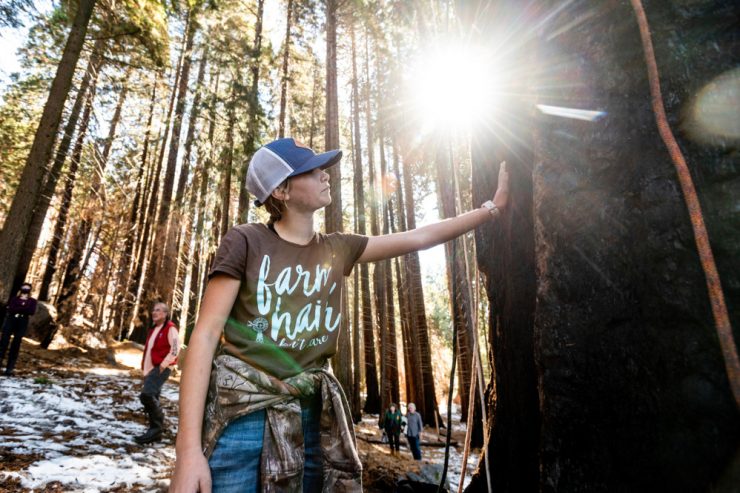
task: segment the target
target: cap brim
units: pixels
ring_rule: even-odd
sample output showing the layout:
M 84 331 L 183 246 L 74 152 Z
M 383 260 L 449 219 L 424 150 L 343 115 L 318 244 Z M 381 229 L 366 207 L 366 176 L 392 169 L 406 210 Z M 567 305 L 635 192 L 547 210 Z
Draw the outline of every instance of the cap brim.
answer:
M 315 169 L 320 168 L 324 169 L 332 166 L 339 162 L 342 156 L 342 150 L 332 150 L 312 157 L 301 166 L 293 171 L 288 177 L 291 177 L 306 173 Z

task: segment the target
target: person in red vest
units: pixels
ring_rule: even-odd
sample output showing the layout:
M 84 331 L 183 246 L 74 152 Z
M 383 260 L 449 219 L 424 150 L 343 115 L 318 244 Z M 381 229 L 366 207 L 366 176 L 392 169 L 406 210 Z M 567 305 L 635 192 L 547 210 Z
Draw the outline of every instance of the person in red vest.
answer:
M 160 393 L 171 372 L 170 367 L 176 363 L 178 350 L 178 330 L 174 323 L 169 319 L 169 307 L 164 303 L 155 303 L 151 312 L 152 326 L 148 331 L 142 361 L 142 369 L 144 377 L 143 387 L 140 395 L 140 399 L 148 416 L 149 422 L 149 428 L 145 433 L 134 438 L 137 443 L 142 444 L 154 442 L 161 439 L 164 423 L 164 415 L 159 400 Z

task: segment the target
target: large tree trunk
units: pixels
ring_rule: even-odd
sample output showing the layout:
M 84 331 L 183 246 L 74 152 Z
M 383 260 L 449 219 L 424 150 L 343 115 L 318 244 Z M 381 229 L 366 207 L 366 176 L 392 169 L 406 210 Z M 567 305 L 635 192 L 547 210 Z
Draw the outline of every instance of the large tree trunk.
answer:
M 226 140 L 222 154 L 221 163 L 222 174 L 221 187 L 221 194 L 222 202 L 220 207 L 221 213 L 221 237 L 225 234 L 231 226 L 230 216 L 231 196 L 231 187 L 233 168 L 234 140 L 234 128 L 236 124 L 236 88 L 237 84 L 234 80 L 232 84 L 231 99 L 227 104 L 228 122 L 226 132 Z
M 33 223 L 26 241 L 24 257 L 27 261 L 22 260 L 19 269 L 27 271 L 51 198 L 57 179 L 56 175 L 61 169 L 66 158 L 77 123 L 84 104 L 87 101 L 77 135 L 85 134 L 89 123 L 97 78 L 101 64 L 100 51 L 102 45 L 95 44 L 98 50 L 94 50 L 79 89 L 77 98 L 74 104 L 61 141 L 56 154 L 54 163 L 45 185 L 45 194 L 40 197 L 34 214 Z M 59 252 L 66 229 L 67 217 L 76 180 L 76 175 L 79 164 L 78 160 L 72 159 L 68 170 L 61 202 L 50 244 L 45 270 L 43 275 L 38 299 L 45 302 L 50 300 L 50 286 L 56 271 Z
M 408 277 L 406 273 L 406 258 L 394 259 L 396 275 L 396 283 L 398 291 L 399 309 L 403 346 L 405 377 L 405 391 L 407 403 L 420 403 L 417 409 L 423 406 L 424 399 L 423 380 L 421 368 L 420 353 L 414 332 L 414 326 L 411 305 L 411 300 Z M 393 233 L 407 230 L 402 189 L 399 183 L 395 182 L 395 221 L 391 222 Z M 395 179 L 400 179 L 400 167 L 399 158 L 394 140 L 392 147 L 393 151 L 392 157 Z
M 171 306 L 174 287 L 178 253 L 177 248 L 177 239 L 179 230 L 181 210 L 176 203 L 172 208 L 175 176 L 179 151 L 182 123 L 187 96 L 194 38 L 198 28 L 197 15 L 197 7 L 193 7 L 189 13 L 186 26 L 185 43 L 182 66 L 177 89 L 177 97 L 169 145 L 169 149 L 155 234 L 160 240 L 154 245 L 155 249 L 152 256 L 152 273 L 154 290 L 147 293 L 147 299 L 154 301 L 162 301 Z
M 151 182 L 151 175 L 145 184 L 144 175 L 147 165 L 147 159 L 150 140 L 151 128 L 156 100 L 156 91 L 159 77 L 155 76 L 152 82 L 152 95 L 150 101 L 142 154 L 136 179 L 136 187 L 126 226 L 124 245 L 119 263 L 118 286 L 114 303 L 117 314 L 117 319 L 114 326 L 118 329 L 118 339 L 122 340 L 127 335 L 128 327 L 124 327 L 124 316 L 133 305 L 136 294 L 131 292 L 132 273 L 134 269 L 134 249 L 137 234 L 140 230 L 140 226 L 145 219 L 144 201 L 146 185 Z M 150 169 L 149 175 L 153 174 Z
M 278 126 L 278 138 L 285 137 L 287 106 L 288 89 L 289 81 L 289 64 L 290 54 L 291 32 L 291 25 L 293 13 L 293 0 L 288 0 L 286 11 L 286 32 L 283 49 L 283 58 L 281 80 L 280 103 Z
M 378 413 L 380 409 L 380 398 L 376 362 L 375 341 L 369 276 L 369 266 L 362 263 L 359 267 L 359 283 L 355 285 L 355 289 L 359 291 L 362 308 L 361 324 L 365 375 L 366 399 L 363 411 L 370 413 Z M 362 156 L 362 144 L 361 139 L 358 77 L 355 34 L 354 23 L 350 27 L 352 54 L 352 93 L 353 115 L 353 146 L 354 172 L 353 176 L 355 203 L 355 212 L 357 223 L 356 233 L 363 235 L 367 233 L 364 190 Z M 360 359 L 355 359 L 355 365 L 360 366 Z
M 384 284 L 386 335 L 384 353 L 384 363 L 388 390 L 387 394 L 390 401 L 399 405 L 400 397 L 395 316 L 395 308 L 393 282 L 393 272 L 390 259 L 380 262 L 383 267 L 380 282 Z M 390 197 L 386 192 L 386 187 L 388 175 L 384 141 L 383 120 L 383 110 L 379 107 L 378 115 L 380 175 L 377 180 L 378 184 L 378 195 L 381 205 L 380 211 L 382 215 L 382 234 L 386 235 L 390 233 L 391 211 Z M 377 86 L 382 89 L 380 82 Z
M 549 1 L 548 18 L 533 40 L 525 39 L 511 55 L 516 62 L 519 85 L 538 87 L 538 92 L 502 109 L 502 114 L 517 115 L 506 128 L 511 137 L 501 141 L 493 134 L 481 135 L 474 145 L 474 191 L 478 201 L 489 197 L 495 186 L 497 163 L 505 158 L 512 175 L 512 204 L 498 224 L 478 229 L 477 240 L 480 267 L 487 272 L 492 321 L 490 341 L 494 351 L 495 397 L 487 404 L 496 421 L 491 422 L 489 449 L 494 491 L 734 491 L 737 487 L 740 416 L 730 391 L 688 215 L 669 155 L 657 131 L 638 28 L 629 2 L 573 4 L 562 10 Z M 710 93 L 717 107 L 732 106 L 730 98 L 717 92 L 716 76 L 737 68 L 736 30 L 738 10 L 732 1 L 714 1 L 688 8 L 671 3 L 646 2 L 667 113 L 697 184 L 709 233 L 737 336 L 740 301 L 738 230 L 730 219 L 739 195 L 720 192 L 738 187 L 737 174 L 724 171 L 737 164 L 737 145 L 716 134 L 703 141 L 695 135 L 698 95 Z M 604 111 L 600 119 L 583 120 L 533 113 L 532 100 L 553 106 Z M 519 2 L 499 2 L 497 21 L 508 29 L 523 15 Z M 485 477 L 475 476 L 468 490 L 483 491 Z M 494 32 L 496 27 L 477 20 L 480 33 Z M 722 121 L 722 109 L 713 118 Z
M 83 45 L 89 22 L 96 0 L 80 0 L 78 8 L 42 114 L 32 145 L 9 211 L 0 234 L 0 249 L 5 257 L 0 264 L 0 300 L 7 300 L 12 292 L 12 284 L 24 246 L 47 167 L 50 160 L 60 123 L 65 102 L 70 89 L 74 73 Z
M 208 64 L 209 52 L 209 46 L 207 42 L 203 45 L 203 51 L 199 65 L 195 88 L 195 94 L 193 99 L 186 137 L 184 144 L 184 153 L 177 190 L 175 197 L 175 202 L 178 207 L 182 207 L 187 183 L 190 172 L 190 166 L 192 158 L 192 152 L 198 120 L 199 121 L 202 104 L 203 83 L 205 76 L 205 71 Z
M 153 235 L 156 243 L 152 250 L 159 250 L 158 243 L 164 243 L 167 239 L 156 234 L 157 229 L 157 206 L 160 200 L 160 181 L 167 141 L 170 135 L 172 117 L 182 73 L 181 69 L 184 62 L 188 37 L 185 36 L 175 72 L 173 84 L 166 116 L 164 119 L 165 125 L 161 138 L 158 138 L 159 154 L 157 155 L 155 177 L 153 184 L 149 191 L 150 195 L 147 205 L 146 221 L 140 236 L 134 279 L 135 283 L 132 287 L 136 294 L 133 308 L 124 325 L 126 332 L 132 323 L 136 323 L 131 338 L 143 343 L 145 339 L 145 331 L 144 322 L 148 317 L 149 306 L 156 298 L 152 297 L 156 294 L 156 270 L 153 262 L 146 260 L 152 257 L 153 251 L 150 251 L 150 243 Z M 143 292 L 144 299 L 140 299 Z
M 13 286 L 19 286 L 25 280 L 35 252 L 37 247 L 46 216 L 71 145 L 83 107 L 88 95 L 89 88 L 95 84 L 102 62 L 101 56 L 104 45 L 104 40 L 100 39 L 95 44 L 79 88 L 61 139 L 56 151 L 54 160 L 44 182 L 43 189 L 37 200 L 29 230 L 24 243 L 23 250 L 14 279 Z M 48 301 L 48 290 L 50 278 L 47 282 L 45 275 L 42 284 L 39 299 Z M 61 238 L 57 239 L 56 245 L 53 245 L 56 238 L 52 237 L 52 245 L 57 251 L 53 255 L 57 255 L 60 244 Z M 4 304 L 0 312 L 0 319 L 3 319 Z M 55 229 L 63 234 L 64 226 L 59 230 Z M 57 262 L 55 257 L 53 262 Z
M 464 251 L 465 247 L 464 238 L 459 237 L 445 244 L 447 263 L 447 272 L 451 306 L 451 318 L 457 334 L 459 379 L 458 388 L 461 399 L 461 420 L 466 422 L 469 406 L 469 399 L 476 397 L 469 394 L 473 365 L 473 315 L 469 284 L 472 280 L 468 278 Z M 456 172 L 453 167 L 452 157 L 448 147 L 449 143 L 441 138 L 436 157 L 438 193 L 443 219 L 457 216 L 457 209 L 455 201 L 455 178 Z M 473 431 L 471 442 L 472 446 L 480 446 L 482 442 L 482 422 L 480 418 L 480 403 L 474 398 L 474 414 Z
M 338 96 L 337 89 L 337 0 L 326 0 L 326 110 L 325 133 L 325 150 L 339 149 L 339 136 Z M 334 165 L 327 170 L 330 176 L 332 203 L 325 209 L 325 219 L 326 231 L 343 231 L 341 216 L 342 205 L 341 196 L 341 165 Z
M 245 160 L 250 159 L 254 153 L 259 133 L 259 119 L 262 112 L 259 100 L 259 88 L 262 45 L 263 16 L 264 12 L 264 0 L 257 0 L 257 10 L 255 26 L 255 37 L 252 52 L 252 57 L 250 69 L 251 75 L 251 83 L 248 95 L 249 108 L 247 133 L 243 145 Z M 247 165 L 241 165 L 237 171 L 239 189 L 238 208 L 236 220 L 236 224 L 246 223 L 249 209 L 249 197 L 246 184 Z
M 423 391 L 422 398 L 417 401 L 417 410 L 422 416 L 423 421 L 428 424 L 438 423 L 440 418 L 437 404 L 430 343 L 425 308 L 424 296 L 419 256 L 416 251 L 405 256 L 406 276 L 408 282 L 410 309 L 413 319 L 413 327 L 412 331 L 419 349 L 420 372 L 422 376 L 421 383 Z M 403 162 L 403 184 L 407 226 L 409 230 L 416 229 L 415 214 L 415 202 L 413 191 L 412 181 L 407 163 Z
M 80 269 L 80 264 L 88 238 L 90 225 L 89 221 L 83 220 L 70 238 L 69 247 L 69 258 L 58 290 L 56 303 L 60 314 L 59 322 L 63 325 L 67 324 L 71 318 L 76 290 Z M 71 158 L 70 168 L 64 194 L 62 206 L 55 226 L 54 237 L 60 240 L 63 236 L 63 229 L 66 225 L 72 194 L 76 181 L 77 172 L 82 156 L 82 152 L 92 111 L 92 105 L 95 94 L 95 86 L 92 85 L 82 117 L 78 134 Z M 45 289 L 47 292 L 56 268 L 56 253 L 54 259 L 50 257 L 44 276 Z M 41 299 L 49 299 L 48 295 Z
M 326 97 L 326 107 L 325 150 L 336 149 L 340 147 L 339 138 L 338 105 L 336 59 L 337 43 L 336 39 L 337 5 L 335 0 L 327 0 L 326 36 L 327 40 Z M 347 295 L 343 293 L 341 322 L 337 353 L 333 357 L 332 364 L 338 379 L 348 394 L 352 394 L 352 357 L 350 337 L 348 326 L 348 318 Z M 330 177 L 332 203 L 325 208 L 325 229 L 327 233 L 344 231 L 342 212 L 341 185 L 341 163 L 327 169 Z
M 208 187 L 208 171 L 203 166 L 199 166 L 196 170 L 194 178 L 194 183 L 193 198 L 197 197 L 197 206 L 191 207 L 193 217 L 190 222 L 195 222 L 195 227 L 192 233 L 192 239 L 188 237 L 188 241 L 193 241 L 194 245 L 193 260 L 190 265 L 190 288 L 188 294 L 189 297 L 186 330 L 183 342 L 187 345 L 196 321 L 196 315 L 202 289 L 202 285 L 200 273 L 201 267 L 201 258 L 206 256 L 206 249 L 202 247 L 207 243 L 203 239 L 206 209 L 206 198 Z M 191 200 L 191 204 L 195 205 L 195 200 Z M 197 220 L 193 219 L 197 213 Z M 197 196 L 195 190 L 198 184 L 197 192 Z
M 220 76 L 217 68 L 211 72 L 210 80 L 213 85 L 212 94 L 210 101 L 208 119 L 208 156 L 201 156 L 199 162 L 205 161 L 201 177 L 198 207 L 198 218 L 195 230 L 195 241 L 197 255 L 191 269 L 190 303 L 188 307 L 188 320 L 194 321 L 186 327 L 184 343 L 188 345 L 196 319 L 196 314 L 207 280 L 208 269 L 210 265 L 209 246 L 219 239 L 216 234 L 212 234 L 210 238 L 205 236 L 205 221 L 207 198 L 207 192 L 210 180 L 208 178 L 214 171 L 213 144 L 216 125 L 216 107 Z M 212 231 L 217 229 L 218 219 L 214 217 Z M 203 275 L 200 275 L 202 258 L 204 261 Z
M 128 68 L 121 83 L 118 101 L 109 125 L 109 131 L 100 158 L 96 163 L 95 170 L 96 182 L 103 183 L 105 178 L 108 161 L 116 135 L 122 112 L 128 93 L 128 81 L 132 68 Z M 96 269 L 91 280 L 99 285 L 106 280 L 102 288 L 103 294 L 97 293 L 98 299 L 95 319 L 93 321 L 96 327 L 102 329 L 105 325 L 101 323 L 103 311 L 110 283 L 109 281 L 110 273 L 113 263 L 114 250 L 110 248 L 111 253 L 105 260 L 101 259 L 96 264 Z M 99 211 L 107 211 L 107 194 L 104 186 L 100 186 L 98 196 L 92 200 L 100 200 Z M 120 217 L 119 226 L 114 229 L 115 238 L 114 245 L 116 244 L 120 228 Z M 89 303 L 93 303 L 94 294 L 92 288 L 88 294 Z M 103 221 L 99 216 L 98 221 Z
M 187 328 L 190 296 L 185 291 L 189 268 L 193 260 L 190 250 L 191 240 L 191 231 L 195 220 L 197 197 L 197 188 L 195 171 L 191 180 L 189 205 L 185 209 L 185 190 L 190 174 L 190 165 L 195 137 L 195 130 L 199 122 L 204 79 L 206 66 L 208 61 L 208 45 L 206 44 L 203 49 L 196 80 L 195 93 L 192 104 L 186 137 L 184 144 L 184 153 L 177 190 L 175 197 L 175 202 L 179 217 L 183 219 L 183 226 L 177 226 L 177 268 L 175 278 L 174 299 L 173 303 L 172 318 L 180 320 L 178 326 Z M 198 170 L 202 173 L 202 164 L 199 160 Z

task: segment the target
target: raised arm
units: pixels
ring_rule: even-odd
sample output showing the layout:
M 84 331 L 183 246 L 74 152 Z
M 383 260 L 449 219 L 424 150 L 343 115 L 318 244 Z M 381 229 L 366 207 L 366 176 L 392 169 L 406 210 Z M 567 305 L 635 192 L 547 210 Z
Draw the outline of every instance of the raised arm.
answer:
M 482 206 L 477 209 L 466 213 L 409 231 L 379 236 L 371 236 L 363 253 L 357 261 L 361 263 L 376 261 L 394 257 L 412 252 L 429 248 L 452 239 L 478 226 L 491 219 L 492 215 L 488 208 Z M 493 201 L 494 205 L 500 210 L 505 208 L 508 203 L 509 187 L 509 176 L 505 162 L 500 165 L 497 189 Z
M 201 446 L 201 434 L 205 403 L 213 357 L 215 350 L 239 289 L 240 280 L 224 275 L 218 275 L 209 281 L 205 291 L 196 325 L 191 337 L 180 387 L 179 410 L 179 426 L 176 443 L 176 465 L 170 488 L 171 493 L 209 493 L 211 489 L 210 471 Z

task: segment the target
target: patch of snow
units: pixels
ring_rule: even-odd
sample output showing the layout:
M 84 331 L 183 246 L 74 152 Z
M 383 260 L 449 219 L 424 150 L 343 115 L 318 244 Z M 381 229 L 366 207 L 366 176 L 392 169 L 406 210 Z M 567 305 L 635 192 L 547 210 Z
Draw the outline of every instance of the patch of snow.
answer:
M 0 379 L 0 428 L 2 432 L 0 451 L 8 456 L 39 455 L 39 460 L 19 471 L 4 471 L 0 465 L 0 479 L 17 476 L 25 488 L 41 488 L 53 481 L 61 481 L 64 491 L 88 493 L 115 488 L 134 489 L 138 491 L 161 491 L 167 484 L 175 456 L 173 439 L 177 421 L 174 403 L 178 395 L 178 386 L 171 382 L 166 383 L 162 403 L 165 408 L 167 432 L 163 441 L 151 447 L 142 448 L 133 441 L 133 437 L 146 431 L 145 416 L 139 398 L 140 380 L 132 379 L 128 371 L 106 368 L 97 368 L 75 373 L 35 372 L 26 377 Z
M 154 472 L 151 468 L 138 465 L 129 457 L 124 457 L 116 459 L 102 455 L 89 455 L 84 457 L 60 457 L 55 459 L 40 461 L 34 464 L 27 469 L 28 476 L 22 478 L 22 486 L 29 488 L 38 488 L 49 482 L 49 477 L 53 477 L 57 481 L 74 486 L 79 485 L 82 491 L 96 491 L 102 488 L 111 488 L 121 486 L 129 486 L 139 482 L 137 478 L 149 478 Z
M 95 374 L 95 375 L 106 376 L 123 376 L 129 374 L 129 370 L 125 370 L 113 368 L 107 368 L 96 367 L 88 369 L 82 371 Z

